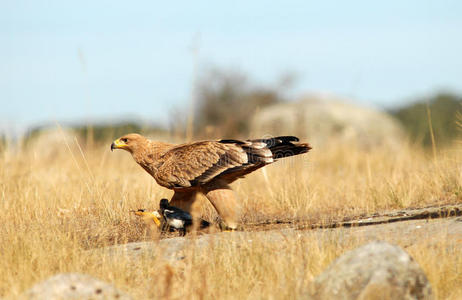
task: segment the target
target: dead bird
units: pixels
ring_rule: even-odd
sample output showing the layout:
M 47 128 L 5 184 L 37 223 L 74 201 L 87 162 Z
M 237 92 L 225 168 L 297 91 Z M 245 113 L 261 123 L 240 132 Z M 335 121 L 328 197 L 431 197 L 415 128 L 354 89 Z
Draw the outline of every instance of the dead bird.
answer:
M 183 237 L 186 233 L 186 228 L 192 226 L 193 222 L 191 214 L 179 208 L 169 205 L 169 201 L 166 199 L 161 199 L 159 205 L 160 209 L 159 210 L 160 214 L 164 217 L 165 223 L 169 226 L 179 231 Z M 202 229 L 209 227 L 210 223 L 206 221 L 201 219 L 199 228 Z
M 163 216 L 166 223 L 169 226 L 179 231 L 183 237 L 186 233 L 186 227 L 192 226 L 192 218 L 191 214 L 179 208 L 169 205 L 168 199 L 161 199 L 159 205 L 160 209 L 159 210 L 161 215 Z

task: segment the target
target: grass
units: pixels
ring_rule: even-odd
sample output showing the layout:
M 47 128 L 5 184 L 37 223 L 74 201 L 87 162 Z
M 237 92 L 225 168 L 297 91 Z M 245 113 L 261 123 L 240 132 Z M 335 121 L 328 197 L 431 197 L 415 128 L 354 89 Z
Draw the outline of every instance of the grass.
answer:
M 171 196 L 171 192 L 158 186 L 124 151 L 110 153 L 109 144 L 91 149 L 81 149 L 76 142 L 20 151 L 7 150 L 0 154 L 0 252 L 2 256 L 0 263 L 0 297 L 15 297 L 36 283 L 60 272 L 82 272 L 112 283 L 137 298 L 248 299 L 284 299 L 300 297 L 309 282 L 339 255 L 364 243 L 362 239 L 351 239 L 339 244 L 335 238 L 319 240 L 316 235 L 286 241 L 277 252 L 258 239 L 250 244 L 245 241 L 237 245 L 210 247 L 207 252 L 189 255 L 182 266 L 171 266 L 164 260 L 142 256 L 137 264 L 124 259 L 112 260 L 99 254 L 90 254 L 85 250 L 129 242 L 157 239 L 156 232 L 149 229 L 130 213 L 130 209 L 157 208 L 159 198 Z M 310 222 L 325 222 L 393 209 L 437 205 L 462 202 L 462 150 L 460 144 L 438 152 L 435 157 L 419 148 L 407 145 L 393 150 L 384 148 L 364 149 L 355 146 L 332 144 L 316 147 L 307 155 L 278 162 L 235 183 L 234 187 L 243 206 L 243 222 L 250 223 L 276 218 L 306 220 Z M 456 299 L 462 297 L 462 256 L 455 250 L 460 244 L 442 235 L 434 238 L 430 245 L 426 240 L 405 248 L 422 267 L 431 282 L 438 299 Z M 212 220 L 217 216 L 209 204 L 202 199 L 203 217 Z

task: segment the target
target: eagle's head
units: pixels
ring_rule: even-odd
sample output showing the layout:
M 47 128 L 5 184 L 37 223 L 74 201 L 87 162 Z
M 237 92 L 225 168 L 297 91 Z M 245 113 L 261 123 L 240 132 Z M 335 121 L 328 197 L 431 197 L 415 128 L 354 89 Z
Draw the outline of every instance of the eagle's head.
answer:
M 122 149 L 127 151 L 131 153 L 135 152 L 138 149 L 142 147 L 146 144 L 146 138 L 138 134 L 134 133 L 130 133 L 130 134 L 125 135 L 115 140 L 111 145 L 111 152 L 115 149 Z

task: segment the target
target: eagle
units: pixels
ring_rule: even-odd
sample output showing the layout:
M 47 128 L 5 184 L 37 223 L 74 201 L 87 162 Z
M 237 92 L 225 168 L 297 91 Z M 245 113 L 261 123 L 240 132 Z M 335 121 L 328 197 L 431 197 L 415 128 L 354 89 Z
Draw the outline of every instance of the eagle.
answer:
M 111 145 L 111 150 L 120 149 L 128 151 L 139 165 L 154 178 L 159 185 L 174 191 L 169 204 L 190 213 L 198 193 L 203 193 L 216 210 L 228 229 L 237 229 L 240 208 L 230 184 L 236 180 L 260 168 L 286 157 L 307 153 L 311 148 L 309 144 L 301 142 L 294 136 L 281 136 L 269 138 L 242 140 L 230 139 L 197 141 L 181 144 L 174 144 L 150 140 L 140 134 L 132 133 L 116 139 Z

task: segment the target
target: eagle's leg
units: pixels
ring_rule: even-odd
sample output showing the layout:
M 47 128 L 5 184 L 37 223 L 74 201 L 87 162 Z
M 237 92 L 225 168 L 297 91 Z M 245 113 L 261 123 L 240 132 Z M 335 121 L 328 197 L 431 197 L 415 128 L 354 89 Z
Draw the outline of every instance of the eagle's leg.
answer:
M 181 209 L 191 214 L 193 218 L 193 227 L 192 225 L 193 230 L 197 230 L 200 224 L 199 213 L 194 207 L 195 200 L 197 199 L 197 191 L 191 191 L 184 192 L 180 191 L 175 191 L 173 196 L 169 203 L 170 205 Z M 186 231 L 183 232 L 186 234 Z
M 227 183 L 223 182 L 216 182 L 213 184 L 208 186 L 204 189 L 204 193 L 207 198 L 212 204 L 229 229 L 236 229 L 240 215 L 240 206 L 237 201 L 235 194 Z
M 175 191 L 174 194 L 169 203 L 172 206 L 177 207 L 187 212 L 191 213 L 192 207 L 196 199 L 196 194 L 198 194 L 194 191 L 183 192 L 179 191 Z

